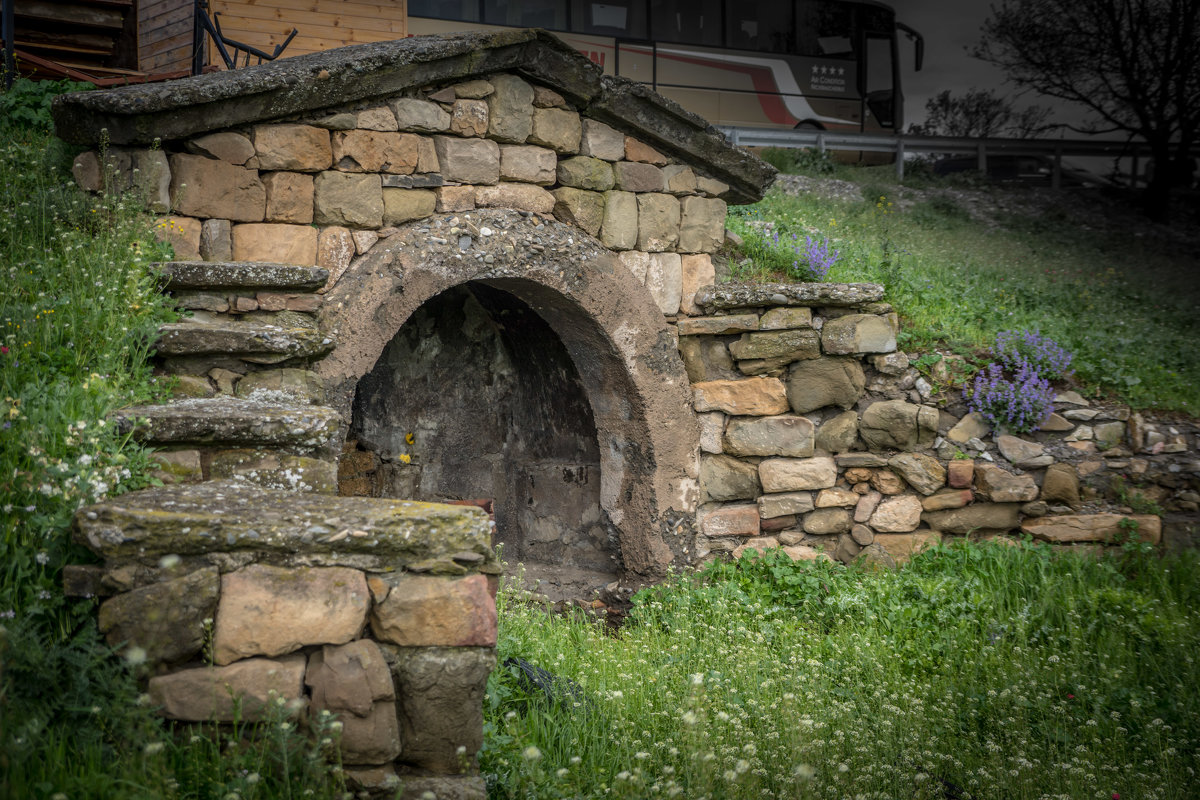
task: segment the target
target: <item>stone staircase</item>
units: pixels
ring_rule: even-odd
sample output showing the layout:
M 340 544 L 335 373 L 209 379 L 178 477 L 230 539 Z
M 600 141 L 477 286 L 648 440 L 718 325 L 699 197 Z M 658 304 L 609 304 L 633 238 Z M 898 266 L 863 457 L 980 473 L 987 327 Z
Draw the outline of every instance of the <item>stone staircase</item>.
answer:
M 156 449 L 164 484 L 220 479 L 243 481 L 266 488 L 336 494 L 338 437 L 343 421 L 337 411 L 322 405 L 325 391 L 310 365 L 333 349 L 335 341 L 321 332 L 316 318 L 328 272 L 321 268 L 269 263 L 180 261 L 162 264 L 163 288 L 190 318 L 160 327 L 156 359 L 161 371 L 176 381 L 176 399 L 164 404 L 126 408 L 113 415 L 120 429 Z

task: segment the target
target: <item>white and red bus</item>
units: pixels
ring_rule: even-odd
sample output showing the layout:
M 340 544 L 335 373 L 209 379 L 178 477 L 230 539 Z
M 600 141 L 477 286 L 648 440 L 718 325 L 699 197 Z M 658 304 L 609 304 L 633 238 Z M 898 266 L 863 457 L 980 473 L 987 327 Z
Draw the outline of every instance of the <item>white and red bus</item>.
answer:
M 408 33 L 414 35 L 496 27 L 537 27 L 549 30 L 602 66 L 605 72 L 643 82 L 714 124 L 763 127 L 804 127 L 845 131 L 894 132 L 903 128 L 899 31 L 915 42 L 915 69 L 922 67 L 923 39 L 915 30 L 897 21 L 891 7 L 871 0 L 545 0 L 408 0 Z

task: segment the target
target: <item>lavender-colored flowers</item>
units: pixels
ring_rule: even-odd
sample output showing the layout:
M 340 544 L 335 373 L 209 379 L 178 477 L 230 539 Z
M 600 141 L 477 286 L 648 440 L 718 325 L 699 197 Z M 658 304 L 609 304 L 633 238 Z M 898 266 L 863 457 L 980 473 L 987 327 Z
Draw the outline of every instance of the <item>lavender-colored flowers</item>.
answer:
M 971 410 L 980 414 L 996 428 L 1014 433 L 1025 433 L 1033 431 L 1053 412 L 1054 391 L 1047 379 L 1041 377 L 1029 363 L 1022 362 L 1010 379 L 1001 364 L 993 362 L 977 374 L 971 386 L 964 389 L 964 395 Z
M 797 277 L 815 281 L 822 281 L 839 259 L 839 250 L 831 250 L 828 238 L 818 240 L 806 234 L 804 247 L 799 245 L 797 236 L 793 236 L 793 240 L 798 243 L 792 248 L 797 257 L 793 262 L 791 272 Z
M 1003 331 L 997 335 L 994 352 L 999 362 L 1010 370 L 1017 370 L 1025 363 L 1041 376 L 1052 379 L 1065 377 L 1073 358 L 1072 354 L 1050 338 L 1041 335 L 1039 331 Z

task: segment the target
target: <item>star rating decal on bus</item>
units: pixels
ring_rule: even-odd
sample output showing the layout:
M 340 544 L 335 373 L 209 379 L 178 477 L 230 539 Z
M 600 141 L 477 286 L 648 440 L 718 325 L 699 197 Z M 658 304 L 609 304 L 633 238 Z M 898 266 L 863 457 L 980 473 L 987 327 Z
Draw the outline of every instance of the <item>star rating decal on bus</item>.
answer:
M 844 75 L 845 71 L 844 67 L 833 67 L 812 65 L 812 73 L 817 74 Z

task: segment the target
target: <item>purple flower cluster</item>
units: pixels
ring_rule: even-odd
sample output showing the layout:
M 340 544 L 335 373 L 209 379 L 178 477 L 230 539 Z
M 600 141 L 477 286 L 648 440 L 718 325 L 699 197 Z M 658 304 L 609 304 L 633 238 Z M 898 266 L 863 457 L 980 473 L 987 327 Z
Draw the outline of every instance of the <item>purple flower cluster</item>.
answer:
M 798 243 L 798 238 L 793 234 L 793 240 L 797 241 L 792 250 L 797 257 L 793 262 L 791 269 L 792 275 L 814 281 L 823 281 L 839 258 L 839 250 L 831 250 L 828 238 L 818 240 L 809 235 L 805 235 L 805 243 L 802 248 Z
M 1073 358 L 1072 354 L 1052 339 L 1041 335 L 1039 331 L 1021 330 L 1023 331 L 1003 331 L 997 335 L 994 352 L 1000 363 L 1010 370 L 1018 370 L 1023 363 L 1029 366 L 1040 375 L 1049 378 L 1061 378 L 1065 376 Z
M 1030 433 L 1053 412 L 1054 392 L 1048 380 L 1041 377 L 1029 363 L 1022 362 L 1016 369 L 1013 377 L 1008 377 L 1001 363 L 994 362 L 977 374 L 971 386 L 964 388 L 964 395 L 971 410 L 978 413 L 990 422 L 994 428 L 1016 433 Z

